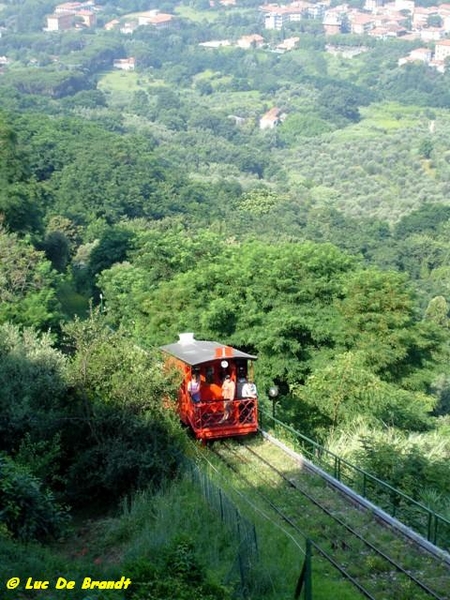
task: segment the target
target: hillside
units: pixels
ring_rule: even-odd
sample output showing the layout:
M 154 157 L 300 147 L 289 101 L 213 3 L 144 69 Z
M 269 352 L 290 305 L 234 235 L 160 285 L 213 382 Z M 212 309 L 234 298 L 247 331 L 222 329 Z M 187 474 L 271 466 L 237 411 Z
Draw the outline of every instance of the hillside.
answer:
M 449 350 L 450 249 L 449 150 L 450 115 L 449 74 L 424 63 L 397 61 L 423 46 L 423 39 L 382 39 L 351 33 L 328 36 L 320 19 L 309 17 L 269 31 L 257 2 L 243 0 L 234 5 L 116 0 L 103 7 L 76 7 L 67 29 L 48 30 L 58 3 L 45 0 L 26 0 L 0 4 L 0 407 L 0 503 L 0 551 L 13 578 L 11 556 L 32 542 L 38 567 L 56 569 L 59 539 L 74 540 L 66 528 L 72 518 L 76 535 L 93 543 L 82 523 L 92 518 L 101 538 L 98 549 L 76 565 L 82 572 L 98 558 L 112 564 L 111 578 L 125 564 L 139 571 L 140 537 L 126 530 L 128 501 L 137 506 L 142 492 L 150 512 L 172 495 L 185 471 L 186 438 L 173 414 L 162 407 L 161 399 L 175 396 L 178 380 L 163 370 L 157 346 L 173 342 L 181 331 L 193 331 L 198 339 L 216 339 L 258 356 L 256 375 L 263 405 L 270 385 L 278 385 L 277 416 L 445 516 L 449 516 L 450 399 Z M 174 530 L 169 538 L 142 542 L 147 557 L 161 556 L 148 576 L 157 598 L 178 588 L 180 600 L 188 593 L 184 565 L 197 570 L 198 598 L 227 597 L 233 592 L 216 579 L 205 554 L 196 553 L 197 533 L 186 539 Z M 174 555 L 181 569 L 171 573 L 169 590 L 159 583 Z M 108 555 L 108 527 L 102 520 L 112 518 L 114 544 Z M 294 36 L 299 38 L 287 51 L 278 45 Z

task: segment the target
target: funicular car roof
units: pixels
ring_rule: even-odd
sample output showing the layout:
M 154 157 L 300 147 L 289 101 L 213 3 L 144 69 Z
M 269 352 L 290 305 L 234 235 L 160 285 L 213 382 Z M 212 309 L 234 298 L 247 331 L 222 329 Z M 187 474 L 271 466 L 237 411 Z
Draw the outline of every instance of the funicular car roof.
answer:
M 256 360 L 257 357 L 217 342 L 211 341 L 205 341 L 192 339 L 188 341 L 179 342 L 161 346 L 160 349 L 169 354 L 177 358 L 191 366 L 200 364 L 216 360 L 231 358 L 231 359 L 238 358 Z

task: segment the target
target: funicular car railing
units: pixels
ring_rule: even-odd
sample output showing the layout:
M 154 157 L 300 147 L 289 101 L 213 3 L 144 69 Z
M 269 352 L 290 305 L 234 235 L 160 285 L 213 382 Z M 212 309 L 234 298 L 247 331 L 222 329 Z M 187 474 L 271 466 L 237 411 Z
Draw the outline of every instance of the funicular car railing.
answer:
M 213 400 L 195 403 L 193 410 L 193 426 L 196 430 L 205 429 L 213 427 L 234 426 L 256 425 L 257 421 L 256 403 L 254 399 L 237 399 L 231 402 L 227 401 L 228 407 L 226 409 L 224 400 Z

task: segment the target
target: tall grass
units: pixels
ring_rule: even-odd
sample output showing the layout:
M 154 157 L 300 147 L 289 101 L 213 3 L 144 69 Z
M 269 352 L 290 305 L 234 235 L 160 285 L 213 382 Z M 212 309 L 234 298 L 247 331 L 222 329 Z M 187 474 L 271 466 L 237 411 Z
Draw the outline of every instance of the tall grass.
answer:
M 304 559 L 304 541 L 295 539 L 282 523 L 277 523 L 248 491 L 245 499 L 237 490 L 239 484 L 228 479 L 226 498 L 230 505 L 229 511 L 232 516 L 239 513 L 238 520 L 254 523 L 256 533 L 256 552 L 245 552 L 245 539 L 236 538 L 236 524 L 226 523 L 207 497 L 210 493 L 186 476 L 155 493 L 151 489 L 136 493 L 132 499 L 123 500 L 116 516 L 101 520 L 80 522 L 72 538 L 47 549 L 37 546 L 24 546 L 0 537 L 0 579 L 5 582 L 10 577 L 45 579 L 55 579 L 59 576 L 75 580 L 78 585 L 86 575 L 98 579 L 119 579 L 123 575 L 132 578 L 135 584 L 132 591 L 136 598 L 150 594 L 153 588 L 141 588 L 133 576 L 136 572 L 149 573 L 154 579 L 166 575 L 169 580 L 171 575 L 167 560 L 170 552 L 180 540 L 187 540 L 195 555 L 195 562 L 207 584 L 220 590 L 220 598 L 227 599 L 244 597 L 250 600 L 292 600 Z M 360 597 L 348 584 L 330 576 L 329 568 L 316 555 L 313 559 L 314 600 L 324 600 L 339 595 L 340 600 L 355 600 Z M 123 592 L 111 592 L 106 595 L 92 594 L 92 598 L 108 597 L 112 600 L 120 600 L 125 597 Z M 71 590 L 71 597 L 75 600 L 82 598 L 82 590 Z M 60 591 L 49 590 L 46 599 L 59 597 Z M 6 598 L 17 598 L 17 593 L 12 591 Z M 246 588 L 241 587 L 244 579 Z M 200 596 L 209 599 L 211 595 Z
M 183 479 L 155 495 L 148 491 L 138 493 L 130 503 L 123 502 L 120 518 L 109 521 L 105 537 L 105 544 L 121 544 L 123 548 L 123 562 L 129 563 L 137 559 L 146 558 L 156 565 L 160 564 L 163 551 L 182 533 L 187 534 L 195 542 L 196 552 L 202 563 L 208 566 L 208 569 L 220 575 L 225 575 L 226 566 L 234 560 L 233 550 L 227 538 L 227 534 L 193 486 L 187 479 Z
M 448 519 L 450 515 L 449 483 L 450 475 L 449 459 L 450 455 L 450 437 L 443 428 L 423 433 L 401 431 L 394 428 L 384 426 L 379 422 L 358 418 L 345 429 L 331 434 L 326 443 L 327 449 L 355 465 L 363 468 L 405 492 L 436 512 Z M 415 460 L 423 471 L 414 478 L 410 472 Z M 387 481 L 385 473 L 392 472 L 398 481 Z M 380 473 L 372 470 L 375 466 L 383 471 Z
M 304 558 L 304 542 L 295 539 L 281 524 L 273 520 L 250 494 L 244 498 L 237 489 L 239 485 L 228 478 L 226 501 L 233 504 L 232 512 L 238 506 L 241 517 L 255 524 L 257 550 L 256 554 L 242 552 L 245 540 L 237 541 L 235 533 L 206 499 L 200 488 L 188 478 L 184 478 L 155 495 L 148 491 L 136 495 L 132 502 L 123 502 L 119 517 L 105 522 L 104 547 L 121 546 L 122 561 L 125 565 L 144 559 L 157 567 L 161 565 L 166 549 L 184 532 L 193 542 L 199 561 L 218 584 L 225 585 L 235 597 L 241 597 L 243 593 L 241 582 L 242 570 L 246 584 L 245 597 L 251 600 L 291 600 L 300 574 Z M 322 564 L 319 557 L 314 557 L 313 565 L 314 600 L 323 600 L 333 597 L 338 587 L 340 600 L 354 600 L 360 596 L 347 584 L 328 577 L 327 566 Z M 211 495 L 211 490 L 207 490 L 206 496 Z
M 358 417 L 344 429 L 332 432 L 327 439 L 326 445 L 327 449 L 341 457 L 349 459 L 356 457 L 364 448 L 364 440 L 368 440 L 385 443 L 387 445 L 395 445 L 399 452 L 404 452 L 414 447 L 420 450 L 423 456 L 431 460 L 446 460 L 450 458 L 450 435 L 446 436 L 439 430 L 422 433 L 401 431 L 392 427 L 387 427 L 375 419 L 368 420 L 364 417 Z
M 125 565 L 144 558 L 156 566 L 161 566 L 165 550 L 183 533 L 193 541 L 198 558 L 215 580 L 236 590 L 240 588 L 240 569 L 244 568 L 252 573 L 246 573 L 251 589 L 247 590 L 248 598 L 275 600 L 291 597 L 301 565 L 302 554 L 297 547 L 293 574 L 289 577 L 290 585 L 286 586 L 286 562 L 288 549 L 285 536 L 278 536 L 272 531 L 258 535 L 258 558 L 242 555 L 235 536 L 205 499 L 199 488 L 186 477 L 155 495 L 148 491 L 137 494 L 131 503 L 123 502 L 120 517 L 108 521 L 104 538 L 105 548 L 114 545 L 122 546 L 122 559 Z

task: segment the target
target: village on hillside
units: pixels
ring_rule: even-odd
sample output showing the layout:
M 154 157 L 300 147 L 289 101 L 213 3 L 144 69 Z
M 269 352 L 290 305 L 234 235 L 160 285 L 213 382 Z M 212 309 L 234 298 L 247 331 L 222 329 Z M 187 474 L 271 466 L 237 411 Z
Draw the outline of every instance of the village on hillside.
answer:
M 434 45 L 434 50 L 428 46 L 415 49 L 407 56 L 399 60 L 400 66 L 409 62 L 421 61 L 441 72 L 445 72 L 445 60 L 450 54 L 450 39 L 446 39 L 450 32 L 450 3 L 426 8 L 416 6 L 414 0 L 395 0 L 386 4 L 383 0 L 366 0 L 363 10 L 351 7 L 347 4 L 331 7 L 331 1 L 314 3 L 303 0 L 298 0 L 288 5 L 272 4 L 261 5 L 259 9 L 263 16 L 264 29 L 283 31 L 288 24 L 308 19 L 313 19 L 321 22 L 325 35 L 350 34 L 370 37 L 380 39 L 399 38 L 412 41 L 419 40 L 426 44 Z M 238 39 L 236 44 L 243 48 L 262 48 L 268 44 L 262 35 L 252 34 Z M 286 38 L 274 47 L 274 51 L 282 52 L 294 49 L 301 38 L 296 36 Z M 231 44 L 230 40 L 213 40 L 200 45 L 215 48 Z M 347 51 L 347 58 L 359 53 L 363 50 L 354 48 Z M 329 50 L 334 53 L 335 48 L 330 45 Z
M 329 2 L 313 3 L 299 0 L 288 5 L 265 4 L 259 7 L 264 15 L 264 28 L 281 30 L 289 23 L 308 18 L 320 20 L 323 26 L 325 35 L 345 34 L 364 35 L 379 39 L 398 38 L 405 40 L 422 40 L 424 44 L 433 43 L 435 47 L 434 52 L 428 47 L 416 49 L 399 61 L 399 66 L 408 62 L 422 61 L 442 72 L 445 70 L 445 60 L 450 54 L 450 40 L 446 38 L 450 32 L 450 2 L 426 8 L 415 5 L 414 0 L 394 0 L 394 2 L 385 2 L 381 0 L 366 0 L 363 10 L 351 7 L 347 4 L 331 7 Z
M 354 8 L 346 4 L 331 7 L 331 0 L 319 2 L 309 2 L 305 0 L 297 0 L 289 4 L 266 3 L 260 6 L 255 21 L 255 31 L 232 40 L 228 39 L 211 40 L 200 43 L 202 47 L 214 49 L 233 45 L 244 49 L 265 48 L 271 51 L 282 53 L 295 49 L 299 43 L 301 34 L 295 35 L 289 24 L 305 20 L 314 20 L 322 25 L 324 35 L 350 34 L 375 38 L 382 40 L 396 38 L 404 40 L 421 40 L 424 46 L 415 49 L 399 60 L 399 66 L 412 62 L 420 61 L 443 73 L 446 60 L 450 55 L 450 2 L 426 8 L 415 5 L 414 0 L 395 0 L 389 3 L 382 0 L 366 0 L 363 9 Z M 43 30 L 48 33 L 99 27 L 96 15 L 104 9 L 93 0 L 82 2 L 66 2 L 56 6 L 53 13 L 47 16 Z M 100 26 L 107 31 L 117 30 L 126 35 L 132 34 L 138 27 L 147 26 L 160 30 L 179 27 L 181 17 L 154 9 L 137 13 L 132 13 L 110 21 Z M 326 47 L 329 52 L 341 54 L 349 58 L 365 50 L 363 46 L 356 48 L 341 48 L 331 44 Z M 135 57 L 129 56 L 114 61 L 113 68 L 133 71 L 136 67 Z M 264 37 L 264 31 L 279 30 L 282 40 L 269 45 L 270 36 Z M 229 9 L 239 6 L 239 0 L 220 0 L 219 4 Z M 0 67 L 5 68 L 9 62 L 7 56 L 1 56 Z M 210 0 L 211 11 L 216 7 L 215 1 Z

